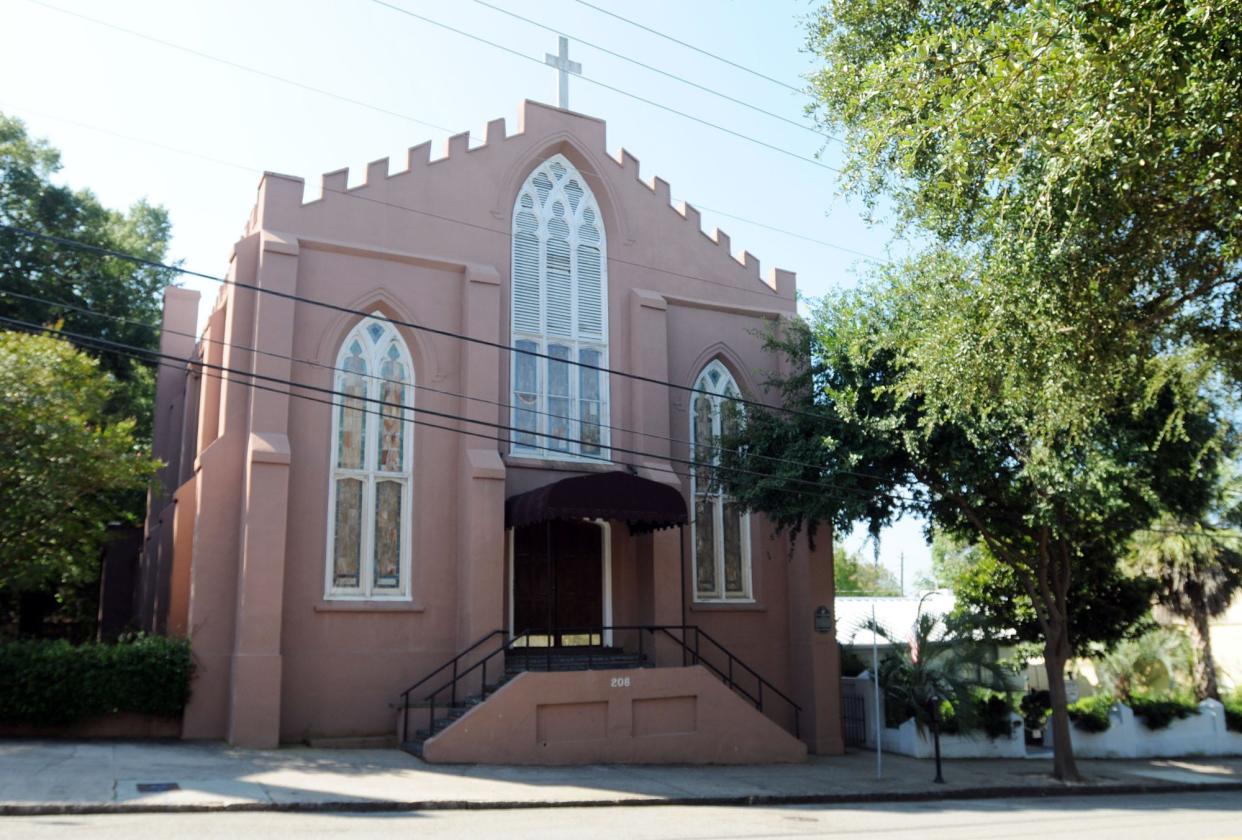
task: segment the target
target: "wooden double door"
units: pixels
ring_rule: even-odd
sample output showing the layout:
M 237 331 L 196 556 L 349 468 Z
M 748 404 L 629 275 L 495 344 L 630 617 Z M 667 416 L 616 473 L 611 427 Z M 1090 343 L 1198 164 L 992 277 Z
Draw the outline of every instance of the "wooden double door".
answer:
M 531 645 L 571 646 L 602 643 L 600 632 L 589 633 L 582 628 L 600 628 L 604 622 L 604 580 L 603 529 L 597 522 L 557 522 L 514 528 L 513 577 L 513 629 L 515 633 L 532 632 Z

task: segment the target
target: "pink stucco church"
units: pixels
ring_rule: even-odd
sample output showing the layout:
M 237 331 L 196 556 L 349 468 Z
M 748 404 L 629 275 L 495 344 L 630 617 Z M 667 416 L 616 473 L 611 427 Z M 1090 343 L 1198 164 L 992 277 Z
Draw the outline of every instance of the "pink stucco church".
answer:
M 163 353 L 192 360 L 159 373 L 156 440 L 165 491 L 153 496 L 142 568 L 141 611 L 146 626 L 190 638 L 196 669 L 182 736 L 249 746 L 398 742 L 429 760 L 515 763 L 792 761 L 842 750 L 838 658 L 833 621 L 831 538 L 792 544 L 762 516 L 742 510 L 709 482 L 713 437 L 745 415 L 745 400 L 769 401 L 761 382 L 783 362 L 763 350 L 762 333 L 795 314 L 795 276 L 734 251 L 725 233 L 704 233 L 693 206 L 672 207 L 668 182 L 642 179 L 634 156 L 607 153 L 603 121 L 526 101 L 514 131 L 497 119 L 475 145 L 462 133 L 433 161 L 427 143 L 413 148 L 402 166 L 375 160 L 353 187 L 347 170 L 323 175 L 322 196 L 308 200 L 302 179 L 266 173 L 202 335 L 194 342 L 198 294 L 170 288 L 165 297 Z

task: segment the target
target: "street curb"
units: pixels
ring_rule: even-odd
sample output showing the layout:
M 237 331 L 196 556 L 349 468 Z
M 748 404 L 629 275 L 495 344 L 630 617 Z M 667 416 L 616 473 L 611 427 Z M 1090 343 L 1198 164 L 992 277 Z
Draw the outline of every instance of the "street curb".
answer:
M 440 800 L 420 801 L 356 800 L 278 803 L 272 802 L 169 804 L 131 802 L 119 803 L 0 803 L 0 816 L 253 812 L 318 813 L 480 810 L 511 810 L 655 806 L 746 806 L 878 804 L 885 803 L 979 800 L 1006 798 L 1034 799 L 1039 798 L 1166 794 L 1174 793 L 1242 791 L 1242 781 L 1213 783 L 1129 783 L 1090 785 L 1009 786 L 900 792 L 829 794 L 600 799 L 594 800 L 514 801 Z

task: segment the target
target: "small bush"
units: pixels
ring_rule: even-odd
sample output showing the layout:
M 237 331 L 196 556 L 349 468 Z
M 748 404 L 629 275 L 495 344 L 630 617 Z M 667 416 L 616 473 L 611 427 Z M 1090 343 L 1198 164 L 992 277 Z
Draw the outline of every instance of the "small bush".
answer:
M 1096 695 L 1081 699 L 1068 705 L 1067 710 L 1069 716 L 1075 727 L 1085 732 L 1099 733 L 1108 730 L 1111 725 L 1110 710 L 1113 703 L 1112 699 L 1106 695 Z
M 842 676 L 849 677 L 855 677 L 864 671 L 869 669 L 868 665 L 856 651 L 842 647 L 842 650 L 840 659 Z
M 1223 702 L 1225 713 L 1227 729 L 1236 732 L 1242 732 L 1242 691 L 1240 691 L 1229 698 L 1225 698 Z
M 1158 698 L 1136 693 L 1131 695 L 1127 703 L 1137 717 L 1141 718 L 1147 729 L 1158 730 L 1166 728 L 1175 720 L 1187 718 L 1199 712 L 1197 704 L 1188 699 L 1173 697 Z
M 1013 709 L 1011 700 L 1005 696 L 995 694 L 976 699 L 976 715 L 983 732 L 990 738 L 994 739 L 1011 737 L 1015 727 L 1010 717 Z
M 190 647 L 187 640 L 141 635 L 116 645 L 95 643 L 74 646 L 63 640 L 31 640 L 0 643 L 0 722 L 42 725 L 55 725 L 110 712 L 128 712 L 167 716 L 179 715 L 188 698 L 191 669 Z
M 1042 728 L 1051 710 L 1050 692 L 1047 690 L 1029 691 L 1022 697 L 1019 707 L 1024 720 L 1024 727 L 1029 730 L 1037 730 Z

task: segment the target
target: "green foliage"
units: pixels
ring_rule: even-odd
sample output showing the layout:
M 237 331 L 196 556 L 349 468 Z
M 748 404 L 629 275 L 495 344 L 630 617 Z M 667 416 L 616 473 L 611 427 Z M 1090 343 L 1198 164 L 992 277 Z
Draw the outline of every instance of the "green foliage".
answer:
M 840 655 L 841 671 L 841 675 L 845 677 L 855 677 L 864 671 L 868 670 L 868 666 L 864 659 L 854 650 L 845 648 L 844 646 L 838 645 L 841 651 Z
M 1212 492 L 1199 509 L 1182 516 L 1164 512 L 1148 530 L 1138 533 L 1132 538 L 1127 567 L 1130 572 L 1154 580 L 1156 602 L 1186 621 L 1195 643 L 1194 692 L 1201 699 L 1219 697 L 1215 664 L 1211 646 L 1209 620 L 1225 611 L 1242 588 L 1242 530 L 1237 526 L 1242 519 L 1242 476 L 1233 463 L 1218 469 Z
M 1140 718 L 1148 729 L 1157 730 L 1166 728 L 1175 720 L 1184 719 L 1199 713 L 1198 705 L 1190 698 L 1173 696 L 1155 697 L 1138 693 L 1132 693 L 1127 702 L 1136 716 Z
M 1012 699 L 1010 695 L 987 691 L 976 691 L 971 699 L 973 707 L 972 716 L 977 726 L 977 730 L 990 739 L 1007 738 L 1011 736 L 1017 724 L 1010 717 L 1014 710 Z M 950 705 L 946 704 L 946 714 L 942 717 L 941 731 L 947 734 L 963 734 L 956 712 Z
M 899 583 L 893 574 L 884 566 L 867 561 L 854 552 L 850 552 L 840 543 L 833 544 L 835 592 L 837 596 L 895 596 L 901 594 Z
M 1051 710 L 1051 699 L 1049 691 L 1044 690 L 1028 691 L 1020 700 L 1019 709 L 1022 714 L 1025 728 L 1029 730 L 1037 730 L 1042 729 Z
M 114 420 L 106 410 L 115 392 L 115 379 L 100 371 L 98 362 L 56 338 L 0 331 L 0 455 L 0 590 L 29 591 L 89 581 L 97 574 L 100 548 L 109 522 L 123 516 L 114 503 L 118 492 L 144 490 L 154 474 L 158 463 L 138 450 L 132 420 Z
M 1242 732 L 1242 691 L 1238 691 L 1232 697 L 1224 698 L 1223 703 L 1225 711 L 1227 729 L 1237 732 Z
M 172 272 L 101 255 L 0 230 L 0 315 L 39 324 L 61 321 L 68 332 L 157 350 L 162 288 L 176 278 Z M 131 253 L 152 261 L 164 261 L 172 231 L 166 210 L 140 200 L 124 213 L 104 207 L 90 191 L 70 189 L 52 182 L 61 165 L 59 153 L 43 141 L 29 137 L 21 121 L 0 113 L 0 223 L 46 234 L 74 239 L 103 248 Z M 110 413 L 136 419 L 135 436 L 144 442 L 150 437 L 154 387 L 150 371 L 127 356 L 84 346 L 120 384 L 111 394 Z M 52 306 L 14 296 L 18 294 L 58 301 L 67 306 Z M 124 322 L 93 316 L 70 306 L 128 320 Z M 131 500 L 135 512 L 141 511 L 142 497 Z
M 1039 415 L 1045 429 L 1087 428 L 1111 407 L 1111 392 L 1154 347 L 1197 343 L 1236 375 L 1242 368 L 1238 351 L 1242 239 L 1242 144 L 1237 103 L 1242 100 L 1242 7 L 1230 0 L 1185 4 L 1156 0 L 1009 4 L 975 0 L 830 0 L 810 23 L 809 47 L 824 63 L 811 82 L 823 127 L 845 137 L 847 184 L 877 205 L 882 197 L 900 227 L 913 229 L 929 243 L 905 271 L 913 281 L 945 290 L 944 304 L 928 314 L 932 323 L 950 317 L 965 329 L 943 333 L 947 341 L 923 375 L 945 387 L 928 388 L 931 412 L 987 413 L 998 388 L 1007 402 Z
M 1097 666 L 1101 692 L 1132 705 L 1131 700 L 1137 696 L 1174 692 L 1190 686 L 1193 656 L 1189 641 L 1184 633 L 1177 628 L 1157 627 L 1139 637 L 1123 641 L 1098 661 Z
M 1069 632 L 1073 654 L 1081 656 L 1097 654 L 1143 631 L 1149 624 L 1145 620 L 1150 608 L 1152 584 L 1147 578 L 1124 576 L 1117 566 L 1117 553 L 1094 551 L 1080 556 L 1070 579 L 1067 601 Z M 952 585 L 956 600 L 954 615 L 962 623 L 995 638 L 1004 638 L 1023 643 L 1037 643 L 1043 641 L 1043 629 L 1035 606 L 1013 566 L 999 561 L 985 546 L 974 545 L 972 549 L 972 562 L 959 567 Z
M 879 682 L 884 693 L 886 725 L 896 726 L 913 717 L 921 728 L 930 723 L 932 702 L 940 703 L 942 720 L 952 718 L 955 731 L 973 732 L 985 727 L 985 716 L 992 712 L 985 696 L 981 703 L 981 693 L 1008 695 L 1011 674 L 998 662 L 996 646 L 961 633 L 938 617 L 921 613 L 913 629 L 915 645 L 912 649 L 908 640 L 880 625 L 868 622 L 865 626 L 890 642 L 894 649 L 880 661 Z
M 27 640 L 0 643 L 0 722 L 51 726 L 113 711 L 169 716 L 179 715 L 188 698 L 192 665 L 188 639 L 141 636 L 114 645 L 95 643 L 74 646 L 63 640 Z
M 1075 727 L 1085 732 L 1097 733 L 1106 731 L 1111 725 L 1110 710 L 1114 702 L 1111 697 L 1101 694 L 1083 698 L 1068 705 L 1067 712 Z

